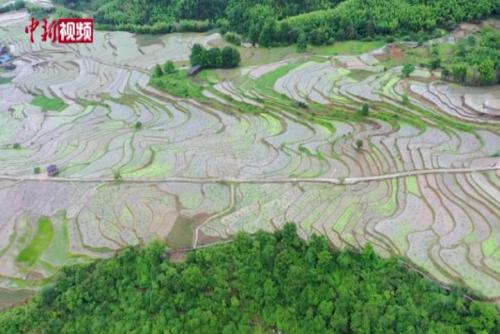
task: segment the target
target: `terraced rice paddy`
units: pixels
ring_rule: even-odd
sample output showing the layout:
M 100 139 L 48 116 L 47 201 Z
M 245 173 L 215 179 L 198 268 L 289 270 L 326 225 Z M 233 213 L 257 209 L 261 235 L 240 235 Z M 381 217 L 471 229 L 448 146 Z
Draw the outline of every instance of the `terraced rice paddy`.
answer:
M 399 254 L 444 284 L 461 283 L 491 300 L 500 301 L 500 158 L 499 89 L 463 89 L 438 82 L 434 73 L 420 69 L 410 79 L 401 80 L 399 66 L 385 71 L 378 59 L 386 50 L 382 48 L 359 55 L 289 55 L 275 62 L 219 73 L 220 82 L 205 84 L 202 102 L 171 97 L 148 86 L 150 67 L 167 59 L 185 63 L 192 43 L 221 43 L 218 34 L 175 34 L 147 39 L 122 32 L 96 32 L 92 46 L 30 44 L 23 31 L 27 16 L 0 18 L 0 39 L 10 44 L 18 60 L 11 80 L 0 85 L 0 302 L 24 299 L 29 291 L 43 284 L 61 265 L 110 256 L 118 249 L 162 238 L 173 247 L 196 247 L 231 238 L 238 231 L 274 230 L 288 221 L 296 222 L 304 238 L 316 233 L 325 235 L 337 247 L 360 247 L 370 242 L 380 255 Z M 33 100 L 42 95 L 44 101 L 64 101 L 65 108 L 46 108 Z M 48 178 L 43 171 L 48 164 L 56 164 L 61 171 L 57 178 Z M 370 104 L 370 115 L 365 119 L 356 113 L 363 103 Z M 358 150 L 353 143 L 359 139 L 364 145 Z M 33 168 L 41 166 L 42 174 L 34 175 Z M 113 173 L 121 175 L 122 180 L 114 181 Z M 403 94 L 408 94 L 409 102 L 403 103 Z M 20 143 L 20 149 L 12 149 L 13 143 Z M 141 130 L 133 125 L 142 122 Z

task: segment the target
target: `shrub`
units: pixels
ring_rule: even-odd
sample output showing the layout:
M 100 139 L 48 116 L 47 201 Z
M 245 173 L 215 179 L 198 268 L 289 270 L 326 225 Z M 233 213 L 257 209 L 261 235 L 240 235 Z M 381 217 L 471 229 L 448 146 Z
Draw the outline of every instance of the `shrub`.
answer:
M 357 139 L 355 143 L 356 150 L 360 150 L 363 146 L 363 141 L 361 139 Z
M 57 7 L 53 15 L 54 18 L 69 18 L 67 17 L 76 18 L 81 18 L 81 15 L 77 12 L 61 7 Z
M 137 121 L 134 126 L 135 129 L 138 130 L 142 129 L 143 125 L 140 121 Z
M 404 93 L 402 97 L 402 101 L 404 105 L 408 105 L 409 103 L 409 98 L 407 94 L 408 93 Z
M 440 67 L 441 65 L 441 59 L 437 56 L 433 56 L 429 64 L 431 69 L 436 69 Z
M 230 43 L 239 46 L 241 45 L 242 39 L 240 35 L 236 33 L 232 32 L 226 32 L 228 33 L 224 34 L 224 39 Z
M 199 20 L 180 20 L 179 23 L 174 26 L 176 32 L 204 32 L 209 30 L 213 28 L 213 26 L 210 21 L 206 20 L 201 21 Z
M 362 108 L 358 111 L 358 112 L 361 116 L 366 117 L 369 115 L 369 108 L 368 104 L 363 104 Z
M 39 167 L 35 167 L 33 170 L 34 174 L 36 174 L 36 175 L 41 173 L 41 168 Z
M 221 19 L 217 19 L 215 25 L 220 29 L 220 33 L 223 35 L 230 30 L 230 23 L 228 19 L 224 18 L 219 18 Z
M 26 4 L 26 9 L 30 15 L 34 18 L 38 20 L 40 20 L 47 17 L 55 11 L 55 7 L 44 7 L 38 6 L 31 4 Z
M 121 170 L 114 170 L 113 173 L 113 179 L 116 181 L 121 181 L 122 179 L 122 175 L 120 171 Z
M 295 103 L 299 108 L 304 109 L 308 109 L 308 105 L 305 102 L 301 101 L 295 101 Z
M 17 149 L 15 150 L 21 149 L 21 147 L 20 143 L 14 143 L 13 145 L 13 149 Z

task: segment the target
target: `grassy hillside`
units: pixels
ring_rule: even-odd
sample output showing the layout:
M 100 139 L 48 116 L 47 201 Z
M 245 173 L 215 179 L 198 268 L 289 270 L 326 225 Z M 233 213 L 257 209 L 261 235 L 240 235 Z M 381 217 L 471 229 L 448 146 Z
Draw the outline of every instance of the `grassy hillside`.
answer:
M 114 258 L 85 265 L 64 268 L 55 284 L 41 291 L 34 300 L 25 305 L 0 314 L 0 327 L 3 333 L 41 332 L 46 333 L 78 332 L 93 333 L 277 333 L 400 333 L 492 333 L 500 331 L 500 319 L 495 305 L 465 299 L 463 292 L 455 288 L 448 292 L 404 266 L 395 258 L 386 260 L 377 257 L 369 247 L 360 254 L 332 249 L 323 237 L 313 237 L 308 243 L 299 238 L 294 225 L 290 224 L 274 234 L 259 232 L 254 236 L 241 234 L 231 243 L 190 252 L 183 263 L 171 263 L 166 259 L 164 244 L 154 243 L 144 249 L 126 249 Z

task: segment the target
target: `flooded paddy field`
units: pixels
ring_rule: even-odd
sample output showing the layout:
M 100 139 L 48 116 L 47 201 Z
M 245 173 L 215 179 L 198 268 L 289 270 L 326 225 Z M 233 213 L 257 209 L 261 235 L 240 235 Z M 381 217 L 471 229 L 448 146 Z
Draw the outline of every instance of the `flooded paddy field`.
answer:
M 0 305 L 24 299 L 64 265 L 112 256 L 118 249 L 162 238 L 173 248 L 196 247 L 229 239 L 240 231 L 275 230 L 290 221 L 298 224 L 300 234 L 306 238 L 313 234 L 324 234 L 334 246 L 360 248 L 370 242 L 380 255 L 399 255 L 444 284 L 459 283 L 491 300 L 500 301 L 500 88 L 471 89 L 440 82 L 437 74 L 418 68 L 409 79 L 401 79 L 401 67 L 386 69 L 378 60 L 390 48 L 382 46 L 358 55 L 300 55 L 278 51 L 279 60 L 254 47 L 244 51 L 254 60 L 238 70 L 215 72 L 216 82 L 205 84 L 202 100 L 180 99 L 148 87 L 150 69 L 169 58 L 179 64 L 188 64 L 190 48 L 196 42 L 206 46 L 223 44 L 218 34 L 172 34 L 164 36 L 139 36 L 123 32 L 95 32 L 93 45 L 30 44 L 24 32 L 26 13 L 0 14 L 0 40 L 10 45 L 17 67 L 13 72 L 0 71 L 0 97 Z M 370 105 L 370 116 L 362 120 L 355 114 L 365 102 Z M 47 177 L 45 167 L 52 164 L 59 168 L 58 178 Z M 255 64 L 255 59 L 267 59 L 267 63 Z M 133 125 L 141 121 L 140 131 Z

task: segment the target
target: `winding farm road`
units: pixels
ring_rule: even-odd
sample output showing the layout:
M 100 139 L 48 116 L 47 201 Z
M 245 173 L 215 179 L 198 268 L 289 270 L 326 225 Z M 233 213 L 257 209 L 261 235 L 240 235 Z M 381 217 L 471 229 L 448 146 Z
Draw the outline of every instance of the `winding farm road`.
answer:
M 355 184 L 360 182 L 381 181 L 404 177 L 434 174 L 442 174 L 479 173 L 500 170 L 500 163 L 496 163 L 493 167 L 446 168 L 425 169 L 377 175 L 356 177 L 338 178 L 211 178 L 169 177 L 162 179 L 123 179 L 118 181 L 113 178 L 73 178 L 38 176 L 30 176 L 0 175 L 0 180 L 17 181 L 64 182 L 95 183 L 111 183 L 115 182 L 135 184 L 148 183 L 194 183 L 198 184 L 213 183 L 229 183 L 252 184 L 291 183 L 307 183 L 340 184 L 344 185 L 349 184 Z

